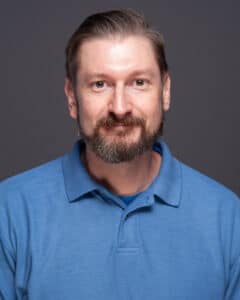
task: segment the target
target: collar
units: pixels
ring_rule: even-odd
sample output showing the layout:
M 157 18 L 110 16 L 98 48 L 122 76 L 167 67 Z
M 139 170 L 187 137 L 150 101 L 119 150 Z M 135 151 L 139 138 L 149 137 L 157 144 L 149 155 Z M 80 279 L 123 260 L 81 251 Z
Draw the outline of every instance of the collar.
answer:
M 182 180 L 180 164 L 178 160 L 172 156 L 168 146 L 161 136 L 154 145 L 153 148 L 162 155 L 162 159 L 158 175 L 152 183 L 153 193 L 158 199 L 171 206 L 178 207 L 180 204 L 182 188 Z
M 161 201 L 171 206 L 178 207 L 180 202 L 181 194 L 181 185 L 182 181 L 179 162 L 173 157 L 165 141 L 160 137 L 156 142 L 153 147 L 154 150 L 160 153 L 162 160 L 158 175 L 150 186 L 152 193 Z M 80 158 L 80 154 L 84 147 L 84 141 L 80 139 L 76 142 L 71 150 L 62 157 L 62 166 L 65 185 L 66 192 L 69 202 L 79 200 L 87 194 L 96 191 L 101 191 L 104 187 L 92 179 Z

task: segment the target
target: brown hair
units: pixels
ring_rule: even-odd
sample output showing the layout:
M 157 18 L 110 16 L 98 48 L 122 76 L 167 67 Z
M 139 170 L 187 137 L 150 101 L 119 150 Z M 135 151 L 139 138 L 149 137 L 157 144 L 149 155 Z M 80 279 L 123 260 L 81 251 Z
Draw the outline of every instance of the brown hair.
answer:
M 164 46 L 164 41 L 162 35 L 157 31 L 151 28 L 142 15 L 131 9 L 122 9 L 118 10 L 114 10 L 98 13 L 91 15 L 84 20 L 70 38 L 67 45 L 65 53 L 66 55 L 66 76 L 75 86 L 76 75 L 78 67 L 76 58 L 78 50 L 84 41 L 94 38 L 109 37 L 117 35 L 121 36 L 136 35 L 141 35 L 147 37 L 152 43 L 159 67 L 162 80 L 163 80 L 164 76 L 168 71 L 168 66 L 166 60 Z

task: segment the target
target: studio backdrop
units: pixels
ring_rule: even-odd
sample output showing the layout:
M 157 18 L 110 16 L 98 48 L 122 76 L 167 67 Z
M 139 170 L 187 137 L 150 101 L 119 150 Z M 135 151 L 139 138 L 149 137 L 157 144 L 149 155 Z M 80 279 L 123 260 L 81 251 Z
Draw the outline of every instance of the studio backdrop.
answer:
M 171 108 L 166 117 L 164 136 L 173 154 L 182 161 L 224 184 L 240 195 L 240 140 L 239 136 L 240 122 L 239 116 L 240 106 L 239 72 L 240 68 L 240 21 L 239 17 L 240 1 L 223 1 L 215 0 L 187 1 L 183 0 L 145 1 L 122 0 L 121 3 L 116 1 L 41 1 L 14 1 L 2 2 L 0 12 L 0 23 L 1 43 L 0 52 L 1 64 L 0 73 L 1 85 L 0 118 L 1 122 L 0 131 L 1 140 L 0 175 L 1 180 L 55 158 L 70 150 L 77 137 L 77 126 L 68 116 L 67 103 L 63 90 L 65 72 L 64 67 L 65 61 L 64 50 L 69 37 L 76 28 L 88 15 L 101 11 L 120 8 L 133 8 L 144 14 L 146 18 L 165 37 L 167 61 L 169 65 L 172 82 L 172 99 Z

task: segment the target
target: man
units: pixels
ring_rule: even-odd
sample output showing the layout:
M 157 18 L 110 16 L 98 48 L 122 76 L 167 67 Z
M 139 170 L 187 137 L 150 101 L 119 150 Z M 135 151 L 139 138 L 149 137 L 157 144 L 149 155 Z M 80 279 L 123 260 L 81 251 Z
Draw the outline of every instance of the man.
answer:
M 77 121 L 81 137 L 70 152 L 61 157 L 8 179 L 0 184 L 0 299 L 69 300 L 80 299 L 93 300 L 97 299 L 176 300 L 240 300 L 240 203 L 238 197 L 225 187 L 174 158 L 162 137 L 164 115 L 170 107 L 170 79 L 161 35 L 150 28 L 141 15 L 131 10 L 117 10 L 92 15 L 83 22 L 70 39 L 66 51 L 66 73 L 65 90 L 71 117 Z

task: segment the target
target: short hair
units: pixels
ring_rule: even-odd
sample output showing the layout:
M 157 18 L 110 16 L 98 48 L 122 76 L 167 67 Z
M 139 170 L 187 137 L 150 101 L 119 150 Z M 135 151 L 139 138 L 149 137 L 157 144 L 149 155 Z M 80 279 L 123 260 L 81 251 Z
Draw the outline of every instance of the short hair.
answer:
M 159 68 L 162 81 L 164 76 L 168 71 L 168 65 L 166 61 L 164 45 L 164 40 L 162 34 L 150 27 L 150 26 L 146 21 L 143 15 L 129 8 L 127 9 L 112 10 L 98 13 L 89 16 L 84 20 L 70 38 L 65 50 L 66 58 L 66 62 L 65 66 L 66 70 L 66 76 L 75 86 L 76 80 L 76 76 L 78 68 L 77 59 L 77 54 L 83 42 L 90 39 L 97 38 L 111 37 L 117 35 L 121 36 L 138 35 L 148 38 L 153 46 L 154 51 Z

